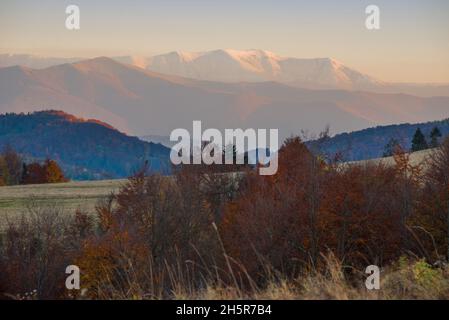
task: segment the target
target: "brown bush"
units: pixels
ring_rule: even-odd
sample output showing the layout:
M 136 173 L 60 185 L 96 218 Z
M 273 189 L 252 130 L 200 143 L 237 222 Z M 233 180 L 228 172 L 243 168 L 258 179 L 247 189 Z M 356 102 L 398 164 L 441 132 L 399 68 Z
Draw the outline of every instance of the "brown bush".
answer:
M 67 297 L 67 292 L 65 288 L 65 270 L 67 266 L 73 263 L 78 251 L 77 245 L 81 242 L 83 237 L 75 232 L 77 228 L 76 219 L 68 218 L 61 209 L 56 206 L 49 206 L 43 207 L 34 202 L 30 207 L 29 211 L 18 220 L 9 223 L 2 240 L 0 259 L 0 286 L 3 294 L 2 298 L 11 297 L 21 298 L 30 297 L 41 299 L 51 299 Z M 78 216 L 84 215 L 78 212 Z M 72 235 L 68 230 L 72 230 Z
M 413 228 L 422 240 L 420 247 L 421 251 L 421 255 L 430 256 L 435 260 L 439 260 L 444 259 L 449 260 L 449 138 L 447 138 L 438 149 L 432 152 L 427 160 L 427 170 L 425 171 L 417 213 L 413 218 L 411 222 Z
M 156 175 L 148 176 L 141 173 L 129 179 L 117 195 L 113 195 L 107 202 L 97 208 L 101 231 L 97 236 L 90 239 L 84 246 L 83 253 L 78 262 L 84 273 L 84 282 L 89 287 L 92 296 L 112 294 L 113 290 L 118 288 L 132 290 L 129 286 L 130 278 L 139 285 L 139 291 L 144 290 L 156 293 L 154 288 L 158 288 L 157 294 L 167 294 L 172 290 L 171 277 L 168 270 L 182 268 L 187 274 L 192 266 L 203 265 L 212 266 L 218 251 L 216 234 L 212 227 L 213 215 L 199 184 L 187 183 L 181 173 L 178 179 Z M 201 282 L 201 274 L 195 274 L 196 279 Z M 110 278 L 105 286 L 104 277 Z
M 418 187 L 418 178 L 419 170 L 410 166 L 406 157 L 398 155 L 397 166 L 387 167 L 381 164 L 351 165 L 336 165 L 326 163 L 310 153 L 298 137 L 287 141 L 279 151 L 279 171 L 275 176 L 267 177 L 249 173 L 239 199 L 228 204 L 221 230 L 228 252 L 247 267 L 252 277 L 264 277 L 263 264 L 267 263 L 284 274 L 293 276 L 303 269 L 311 266 L 319 269 L 323 262 L 319 254 L 331 250 L 343 263 L 356 267 L 372 264 L 383 265 L 396 259 L 413 246 L 411 242 L 406 222 L 414 212 Z

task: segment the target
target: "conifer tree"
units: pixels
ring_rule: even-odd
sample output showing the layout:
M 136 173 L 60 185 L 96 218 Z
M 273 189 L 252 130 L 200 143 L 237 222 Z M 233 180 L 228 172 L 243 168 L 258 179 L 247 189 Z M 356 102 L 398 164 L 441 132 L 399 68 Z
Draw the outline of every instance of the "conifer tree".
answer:
M 420 128 L 418 128 L 415 133 L 412 140 L 412 144 L 411 151 L 413 152 L 423 150 L 428 148 L 428 145 L 424 135 L 421 131 Z
M 434 148 L 439 146 L 439 138 L 443 137 L 438 127 L 434 127 L 431 132 L 430 135 L 431 142 L 430 143 L 430 147 Z

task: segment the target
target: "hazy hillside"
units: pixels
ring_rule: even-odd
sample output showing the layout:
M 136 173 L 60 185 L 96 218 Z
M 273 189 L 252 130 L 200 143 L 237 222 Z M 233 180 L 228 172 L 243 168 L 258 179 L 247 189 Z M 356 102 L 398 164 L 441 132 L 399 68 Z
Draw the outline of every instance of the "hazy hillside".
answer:
M 382 124 L 426 121 L 447 117 L 449 113 L 449 97 L 423 98 L 399 94 L 378 94 L 337 90 L 310 90 L 297 88 L 274 82 L 242 83 L 227 83 L 195 80 L 159 74 L 121 63 L 103 57 L 71 64 L 65 64 L 39 70 L 18 67 L 0 68 L 0 112 L 27 112 L 52 108 L 64 111 L 82 117 L 100 119 L 109 123 L 120 130 L 135 135 L 169 135 L 174 128 L 191 128 L 193 120 L 202 120 L 204 127 L 223 128 L 279 128 L 281 139 L 305 130 L 317 133 L 329 124 L 333 133 L 351 131 Z
M 170 141 L 170 137 L 168 136 L 150 135 L 146 135 L 148 136 L 142 136 L 138 138 L 144 141 L 156 143 L 159 143 L 169 148 L 176 144 L 176 141 Z
M 449 119 L 445 120 L 427 122 L 423 123 L 409 124 L 409 123 L 385 126 L 379 126 L 358 131 L 339 134 L 320 143 L 321 150 L 331 155 L 341 151 L 344 160 L 349 161 L 372 159 L 382 157 L 385 146 L 391 138 L 397 139 L 405 150 L 410 150 L 412 138 L 418 127 L 426 137 L 427 141 L 430 141 L 429 134 L 434 127 L 438 127 L 444 137 L 449 135 Z M 309 142 L 309 145 L 313 145 L 317 142 Z
M 64 170 L 69 177 L 76 179 L 98 179 L 126 177 L 141 167 L 147 159 L 151 169 L 166 172 L 169 168 L 169 149 L 159 144 L 144 142 L 135 137 L 128 136 L 118 131 L 112 127 L 96 120 L 83 120 L 59 111 L 44 111 L 30 114 L 12 114 L 0 115 L 0 149 L 9 144 L 26 157 L 41 159 L 49 157 L 61 163 Z
M 75 58 L 70 58 L 50 57 L 34 55 L 26 54 L 0 54 L 0 67 L 9 67 L 18 65 L 38 69 L 45 68 L 56 65 L 66 63 L 71 63 L 84 59 L 73 57 Z

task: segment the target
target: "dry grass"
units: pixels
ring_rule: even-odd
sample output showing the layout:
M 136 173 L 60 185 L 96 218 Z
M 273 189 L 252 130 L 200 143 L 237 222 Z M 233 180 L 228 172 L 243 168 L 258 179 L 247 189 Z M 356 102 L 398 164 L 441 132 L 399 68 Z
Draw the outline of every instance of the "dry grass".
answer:
M 422 165 L 420 164 L 425 165 L 428 159 L 431 158 L 436 149 L 428 149 L 424 150 L 411 153 L 409 153 L 410 159 L 409 157 L 410 162 L 409 164 L 413 166 Z M 393 156 L 390 157 L 380 158 L 366 160 L 356 161 L 347 162 L 347 164 L 364 164 L 368 163 L 373 164 L 377 164 L 381 163 L 387 166 L 394 166 L 395 164 L 395 160 Z
M 405 268 L 397 270 L 385 270 L 382 274 L 381 286 L 379 290 L 374 290 L 370 291 L 364 287 L 364 279 L 361 277 L 359 284 L 352 284 L 343 277 L 336 275 L 340 272 L 335 268 L 331 274 L 316 274 L 292 281 L 282 281 L 274 283 L 270 283 L 266 288 L 250 294 L 243 294 L 234 288 L 230 287 L 224 288 L 209 287 L 198 295 L 188 298 L 214 300 L 247 298 L 245 299 L 290 300 L 373 300 L 377 299 L 388 300 L 417 299 L 433 300 L 438 299 L 449 299 L 449 272 L 448 268 L 442 269 L 431 269 L 432 275 L 426 275 L 427 279 L 425 280 L 416 276 L 416 271 L 418 262 Z
M 153 294 L 142 292 L 138 294 L 118 293 L 113 291 L 106 294 L 101 298 L 108 299 L 163 299 L 186 300 L 237 300 L 241 299 L 258 300 L 403 300 L 407 299 L 426 300 L 449 300 L 449 265 L 434 267 L 429 265 L 423 260 L 410 259 L 403 257 L 395 264 L 381 270 L 380 290 L 368 290 L 365 286 L 366 274 L 362 271 L 354 272 L 350 278 L 345 275 L 345 267 L 331 254 L 322 257 L 326 260 L 327 267 L 321 271 L 308 270 L 295 279 L 280 278 L 276 279 L 271 274 L 266 276 L 272 279 L 263 287 L 254 286 L 250 289 L 232 285 L 225 285 L 219 281 L 213 280 L 202 289 L 193 289 L 192 285 L 183 281 L 173 283 L 173 289 L 170 295 Z M 184 278 L 180 275 L 178 279 Z

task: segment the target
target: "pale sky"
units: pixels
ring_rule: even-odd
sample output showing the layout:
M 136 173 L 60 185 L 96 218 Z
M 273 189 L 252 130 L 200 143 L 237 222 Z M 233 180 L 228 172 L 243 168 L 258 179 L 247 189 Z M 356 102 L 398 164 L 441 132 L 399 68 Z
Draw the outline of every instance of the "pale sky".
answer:
M 351 67 L 385 81 L 410 82 L 449 82 L 449 1 L 445 0 L 349 0 L 343 1 L 229 0 L 148 0 L 109 1 L 103 0 L 42 0 L 38 1 L 0 0 L 0 53 L 20 53 L 50 56 L 83 57 L 129 55 L 150 55 L 178 50 L 183 51 L 199 51 L 230 48 L 237 49 L 265 49 L 281 55 L 301 58 L 332 57 Z M 71 32 L 65 28 L 65 7 L 70 4 L 78 5 L 81 12 L 81 30 Z M 365 7 L 371 3 L 380 7 L 380 30 L 370 31 L 365 28 Z

